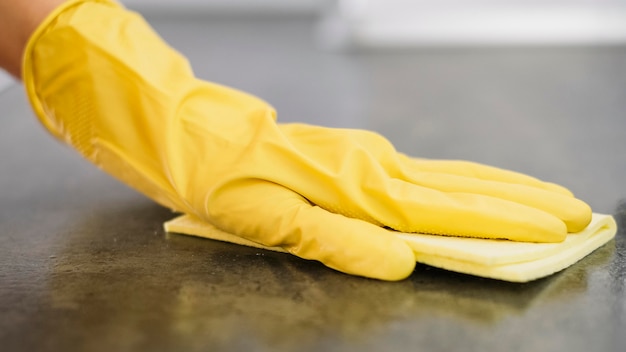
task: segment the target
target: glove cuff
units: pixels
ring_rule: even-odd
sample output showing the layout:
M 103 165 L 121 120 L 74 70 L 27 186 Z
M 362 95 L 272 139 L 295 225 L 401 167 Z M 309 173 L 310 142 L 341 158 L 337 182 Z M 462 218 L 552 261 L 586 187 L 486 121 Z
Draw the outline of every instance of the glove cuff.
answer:
M 48 15 L 31 36 L 25 49 L 23 61 L 23 79 L 28 98 L 39 120 L 53 136 L 75 149 L 87 159 L 118 179 L 163 205 L 178 210 L 186 210 L 168 178 L 163 151 L 171 115 L 169 97 L 194 78 L 186 60 L 161 40 L 141 17 L 124 9 L 119 3 L 109 0 L 72 0 L 61 5 Z
M 66 141 L 69 136 L 63 134 L 63 127 L 67 125 L 55 119 L 56 114 L 53 107 L 49 107 L 40 99 L 35 82 L 35 68 L 33 62 L 33 57 L 34 49 L 42 36 L 54 26 L 54 22 L 63 14 L 85 3 L 100 3 L 112 6 L 122 6 L 111 0 L 69 0 L 59 6 L 48 15 L 39 25 L 28 40 L 23 56 L 22 74 L 24 86 L 31 105 L 37 117 L 50 133 L 58 139 Z M 80 119 L 75 119 L 76 128 L 69 128 L 74 130 L 71 143 L 82 155 L 88 155 L 94 152 L 89 141 L 91 139 L 89 125 Z

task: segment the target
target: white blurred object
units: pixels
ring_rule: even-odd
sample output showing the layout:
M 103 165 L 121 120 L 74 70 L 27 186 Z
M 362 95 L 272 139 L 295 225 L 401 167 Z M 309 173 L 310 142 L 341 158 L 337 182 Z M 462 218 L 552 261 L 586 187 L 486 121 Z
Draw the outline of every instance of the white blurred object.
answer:
M 14 81 L 11 76 L 7 74 L 7 73 L 0 69 L 0 93 L 14 83 Z
M 404 47 L 417 46 L 460 46 L 507 45 L 562 45 L 595 44 L 626 44 L 626 0 L 417 0 L 337 0 L 335 8 L 324 17 L 320 28 L 323 41 L 328 46 Z
M 210 10 L 212 12 L 247 13 L 294 13 L 318 11 L 320 7 L 326 1 L 314 0 L 119 0 L 124 4 L 131 8 L 141 11 L 162 12 L 182 12 Z

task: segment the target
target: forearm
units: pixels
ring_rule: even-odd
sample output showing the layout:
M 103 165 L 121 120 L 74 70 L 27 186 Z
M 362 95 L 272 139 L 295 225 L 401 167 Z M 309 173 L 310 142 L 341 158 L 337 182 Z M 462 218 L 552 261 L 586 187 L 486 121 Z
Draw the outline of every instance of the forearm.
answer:
M 30 36 L 45 17 L 55 8 L 67 0 L 0 0 L 0 67 L 4 69 L 17 78 L 21 78 L 22 55 L 27 42 Z

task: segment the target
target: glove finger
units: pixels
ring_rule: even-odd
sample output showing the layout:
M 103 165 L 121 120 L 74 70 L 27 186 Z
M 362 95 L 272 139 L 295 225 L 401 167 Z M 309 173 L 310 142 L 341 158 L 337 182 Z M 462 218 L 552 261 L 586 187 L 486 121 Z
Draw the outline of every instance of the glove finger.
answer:
M 410 182 L 423 187 L 435 189 L 447 193 L 468 193 L 484 195 L 511 201 L 544 211 L 555 216 L 564 222 L 567 227 L 568 232 L 577 232 L 583 230 L 591 220 L 592 209 L 584 202 L 571 196 L 536 187 L 519 184 L 485 180 L 469 177 L 446 174 L 426 172 L 428 173 L 417 173 L 408 177 Z
M 457 160 L 433 160 L 413 158 L 399 153 L 399 158 L 404 179 L 410 179 L 412 175 L 422 172 L 438 173 L 462 176 L 478 179 L 530 186 L 570 196 L 574 195 L 566 188 L 557 184 L 543 181 L 528 175 L 521 173 L 473 162 Z
M 415 266 L 415 257 L 410 247 L 390 231 L 364 221 L 332 213 L 311 204 L 302 196 L 280 185 L 262 180 L 248 179 L 230 183 L 222 187 L 207 199 L 209 220 L 224 230 L 266 246 L 278 246 L 301 258 L 318 260 L 327 266 L 346 273 L 356 275 L 386 280 L 400 280 L 411 274 Z
M 350 211 L 354 216 L 404 232 L 417 232 L 458 236 L 503 239 L 531 242 L 559 242 L 565 239 L 568 229 L 562 220 L 546 211 L 509 200 L 473 193 L 444 192 L 397 179 L 390 179 L 384 187 L 369 188 L 364 196 L 354 200 L 353 204 L 364 213 L 358 213 L 354 210 Z

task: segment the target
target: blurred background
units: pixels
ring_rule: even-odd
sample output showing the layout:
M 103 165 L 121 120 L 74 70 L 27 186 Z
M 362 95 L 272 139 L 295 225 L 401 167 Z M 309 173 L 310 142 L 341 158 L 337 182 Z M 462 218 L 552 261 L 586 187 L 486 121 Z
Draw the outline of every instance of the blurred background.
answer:
M 410 0 L 371 1 L 352 0 L 339 1 L 324 21 L 327 31 L 326 41 L 338 40 L 340 44 L 348 44 L 378 47 L 434 46 L 534 45 L 597 44 L 623 43 L 626 38 L 626 13 L 623 0 Z
M 390 139 L 399 151 L 421 157 L 471 160 L 523 172 L 567 186 L 601 212 L 613 212 L 623 189 L 620 175 L 626 175 L 626 165 L 617 152 L 626 148 L 626 128 L 623 116 L 626 104 L 626 0 L 177 0 L 121 0 L 125 5 L 140 12 L 171 45 L 188 57 L 199 78 L 238 88 L 263 98 L 276 107 L 280 122 L 302 122 L 333 127 L 363 128 L 376 131 Z M 0 71 L 0 90 L 15 84 Z
M 318 24 L 313 28 L 320 48 L 328 49 L 363 48 L 375 48 L 381 50 L 392 48 L 473 47 L 522 45 L 611 45 L 626 43 L 626 0 L 290 0 L 120 0 L 127 6 L 149 16 L 231 16 L 244 15 L 248 17 L 261 16 L 286 16 L 315 18 Z M 10 77 L 0 71 L 0 91 L 11 83 Z

